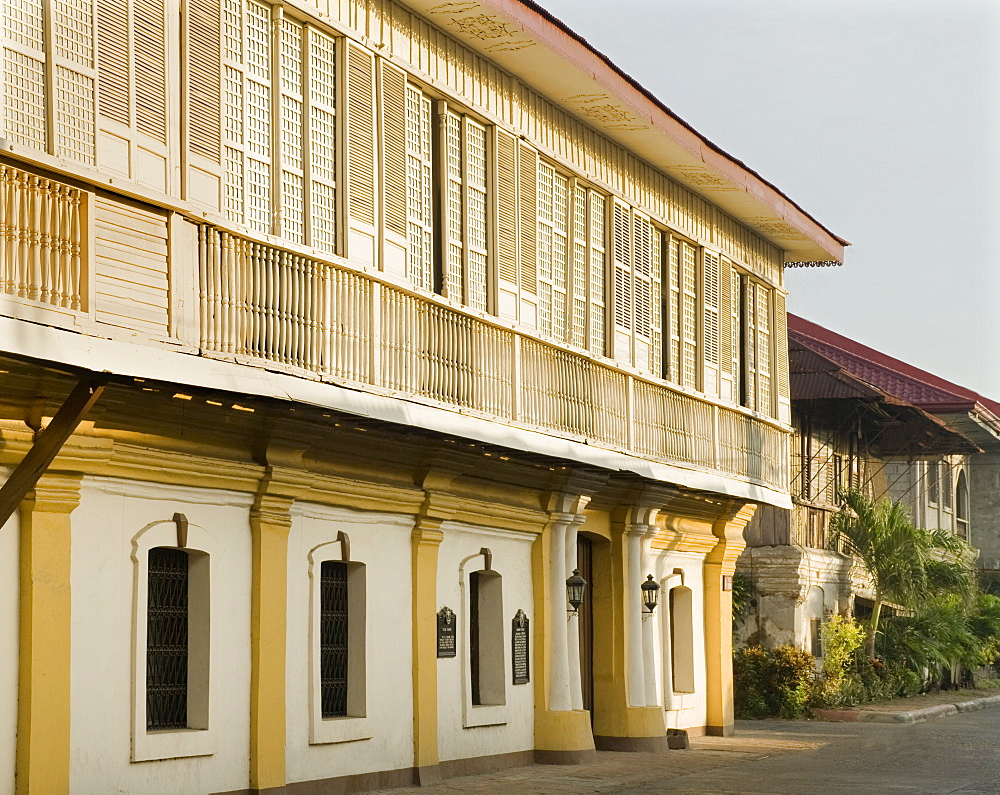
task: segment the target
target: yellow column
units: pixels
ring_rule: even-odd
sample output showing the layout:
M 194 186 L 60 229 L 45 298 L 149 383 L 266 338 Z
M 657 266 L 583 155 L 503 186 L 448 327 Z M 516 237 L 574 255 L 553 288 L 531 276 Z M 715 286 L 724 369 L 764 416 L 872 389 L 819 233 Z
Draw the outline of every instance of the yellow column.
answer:
M 458 503 L 456 498 L 438 494 L 428 494 L 411 535 L 412 577 L 412 620 L 414 752 L 414 764 L 419 785 L 426 786 L 440 781 L 438 741 L 438 701 L 437 636 L 436 615 L 438 610 L 437 597 L 438 558 L 439 548 L 444 536 L 441 525 L 453 515 Z
M 596 755 L 588 710 L 573 710 L 568 669 L 571 660 L 578 660 L 568 649 L 566 579 L 569 573 L 566 569 L 567 554 L 565 544 L 570 526 L 582 524 L 589 495 L 558 493 L 550 495 L 548 506 L 550 520 L 533 544 L 532 567 L 534 598 L 533 652 L 535 692 L 535 738 L 536 762 L 573 764 L 585 761 Z
M 603 750 L 630 751 L 666 751 L 666 732 L 661 705 L 647 705 L 642 640 L 641 584 L 646 570 L 641 567 L 642 537 L 654 533 L 656 514 L 670 496 L 650 486 L 637 491 L 635 503 L 618 507 L 612 514 L 611 535 L 611 609 L 613 623 L 599 630 L 595 621 L 595 646 L 600 644 L 610 656 L 611 680 L 606 687 L 595 688 L 595 711 L 594 734 L 597 747 Z
M 304 494 L 308 487 L 305 473 L 268 467 L 252 509 L 250 519 L 252 538 L 250 744 L 250 787 L 253 792 L 285 787 L 286 698 L 286 669 L 288 536 L 291 526 L 290 509 L 296 498 Z
M 70 731 L 71 590 L 71 513 L 78 505 L 81 476 L 49 474 L 42 477 L 20 506 L 20 631 L 16 766 L 16 793 L 64 793 L 69 791 Z
M 706 556 L 703 567 L 707 689 L 707 722 L 706 731 L 709 735 L 726 736 L 732 733 L 734 722 L 733 706 L 732 631 L 732 590 L 723 590 L 723 577 L 734 575 L 737 558 L 745 546 L 743 530 L 755 511 L 756 504 L 750 503 L 742 506 L 713 524 L 713 533 L 718 539 L 714 547 Z

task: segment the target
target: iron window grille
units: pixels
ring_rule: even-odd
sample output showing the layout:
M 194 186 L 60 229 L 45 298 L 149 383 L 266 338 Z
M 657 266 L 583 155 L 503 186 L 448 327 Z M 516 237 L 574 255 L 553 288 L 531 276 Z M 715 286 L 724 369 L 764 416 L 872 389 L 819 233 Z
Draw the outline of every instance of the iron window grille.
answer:
M 320 654 L 321 706 L 323 718 L 347 717 L 348 687 L 348 658 L 349 640 L 347 563 L 334 561 L 323 561 L 321 567 L 320 601 L 321 605 L 320 624 Z
M 189 556 L 184 550 L 172 548 L 152 548 L 148 558 L 146 707 L 147 730 L 186 729 L 188 721 L 188 604 Z
M 470 638 L 470 677 L 472 700 L 473 705 L 482 705 L 480 681 L 480 602 L 479 595 L 480 577 L 478 572 L 472 572 L 470 576 L 469 604 Z

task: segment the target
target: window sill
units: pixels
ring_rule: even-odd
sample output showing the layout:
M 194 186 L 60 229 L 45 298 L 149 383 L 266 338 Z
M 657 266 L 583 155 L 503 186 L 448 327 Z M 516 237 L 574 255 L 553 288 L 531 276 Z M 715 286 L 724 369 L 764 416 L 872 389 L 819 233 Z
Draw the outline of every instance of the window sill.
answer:
M 334 744 L 367 740 L 372 738 L 373 734 L 367 717 L 347 716 L 348 717 L 322 719 L 314 722 L 311 728 L 309 745 Z
M 134 734 L 131 762 L 139 762 L 178 758 L 208 756 L 215 754 L 214 736 L 209 729 L 185 729 L 148 731 Z
M 487 726 L 507 725 L 507 705 L 467 705 L 463 722 L 463 728 L 473 728 Z

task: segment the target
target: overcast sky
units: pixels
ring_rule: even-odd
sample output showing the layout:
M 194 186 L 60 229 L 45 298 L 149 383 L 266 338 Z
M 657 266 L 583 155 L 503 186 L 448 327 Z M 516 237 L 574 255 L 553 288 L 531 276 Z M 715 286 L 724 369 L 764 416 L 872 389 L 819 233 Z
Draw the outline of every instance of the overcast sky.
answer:
M 709 139 L 772 182 L 835 233 L 851 242 L 844 267 L 786 271 L 790 311 L 996 400 L 1000 400 L 1000 0 L 553 0 L 538 0 Z

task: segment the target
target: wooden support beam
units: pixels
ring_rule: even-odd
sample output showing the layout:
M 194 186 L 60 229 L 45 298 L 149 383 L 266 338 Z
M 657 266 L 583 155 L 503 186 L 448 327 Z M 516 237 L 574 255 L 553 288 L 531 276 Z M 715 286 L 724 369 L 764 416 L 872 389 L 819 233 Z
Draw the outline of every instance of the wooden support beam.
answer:
M 0 490 L 0 528 L 4 525 L 23 500 L 26 494 L 34 488 L 37 482 L 104 390 L 105 384 L 89 378 L 83 378 L 74 388 L 48 425 L 37 435 L 31 448 Z

